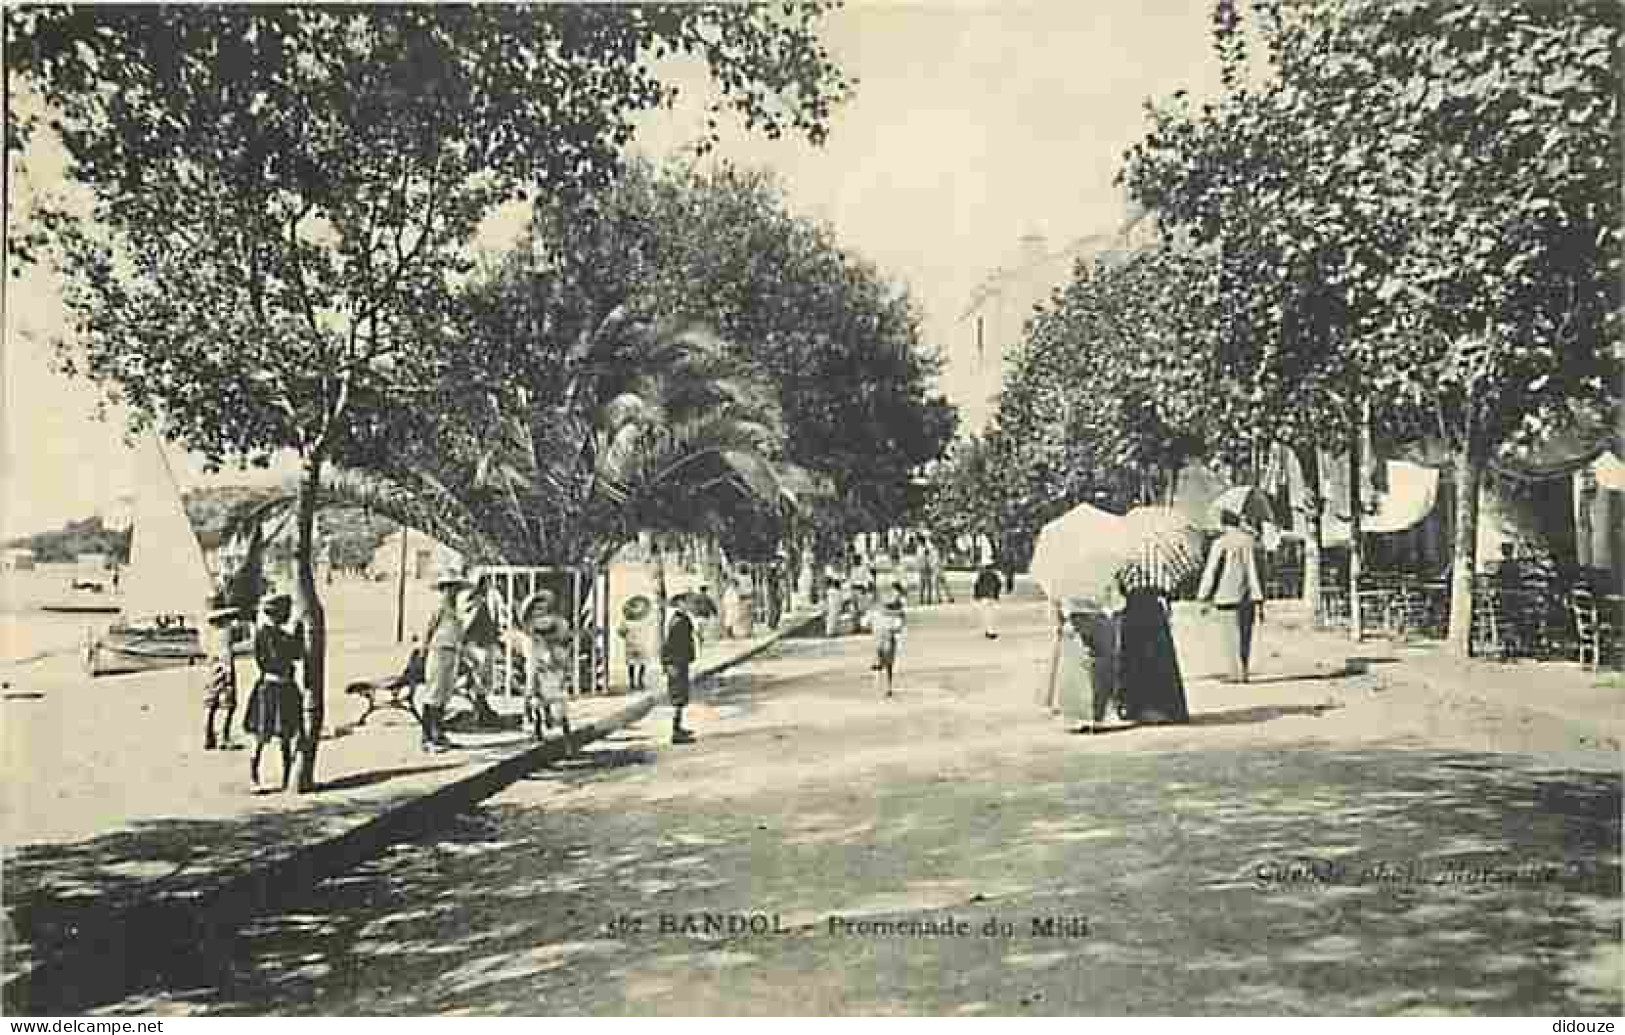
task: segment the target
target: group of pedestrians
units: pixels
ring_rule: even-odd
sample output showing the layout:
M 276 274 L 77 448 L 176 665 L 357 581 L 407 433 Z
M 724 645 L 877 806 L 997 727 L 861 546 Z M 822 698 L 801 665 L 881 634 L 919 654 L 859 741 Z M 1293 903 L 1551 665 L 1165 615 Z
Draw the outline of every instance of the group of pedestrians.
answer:
M 1171 625 L 1172 604 L 1167 589 L 1128 572 L 1106 581 L 1090 595 L 1065 597 L 1056 603 L 1057 641 L 1043 703 L 1081 733 L 1098 732 L 1115 703 L 1116 718 L 1136 724 L 1186 723 L 1191 717 Z M 1256 540 L 1228 510 L 1221 515 L 1222 532 L 1209 549 L 1196 595 L 1205 616 L 1217 615 L 1229 666 L 1225 682 L 1248 682 L 1254 626 L 1264 609 L 1264 595 L 1258 569 Z

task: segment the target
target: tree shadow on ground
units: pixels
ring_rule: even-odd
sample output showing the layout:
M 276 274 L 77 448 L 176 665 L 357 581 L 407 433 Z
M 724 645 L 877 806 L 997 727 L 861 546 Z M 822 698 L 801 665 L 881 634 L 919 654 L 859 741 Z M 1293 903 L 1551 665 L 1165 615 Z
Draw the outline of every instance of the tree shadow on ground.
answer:
M 626 767 L 650 764 L 657 758 L 648 737 L 623 732 L 594 741 L 591 745 L 579 747 L 572 753 L 526 775 L 522 780 L 530 782 L 544 782 L 575 785 L 602 779 L 604 775 Z
M 109 989 L 166 978 L 178 961 L 150 950 L 153 945 L 176 946 L 207 939 L 207 918 L 198 914 L 197 904 L 234 877 L 250 873 L 272 858 L 350 828 L 370 815 L 421 796 L 405 791 L 372 799 L 363 815 L 354 802 L 310 800 L 294 811 L 267 810 L 228 820 L 163 819 L 135 822 L 124 829 L 79 842 L 26 845 L 7 850 L 4 866 L 4 899 L 7 924 L 5 997 L 8 1010 L 28 1013 L 75 1012 L 81 1003 L 106 996 Z M 57 968 L 63 964 L 75 973 L 64 981 Z M 355 786 L 342 780 L 322 787 Z M 387 779 L 407 771 L 385 771 Z M 33 980 L 35 970 L 50 979 Z
M 443 764 L 399 767 L 355 773 L 319 784 L 318 791 L 349 790 L 374 785 L 395 779 L 461 767 L 461 762 L 449 762 Z
M 1189 724 L 1195 726 L 1218 726 L 1256 723 L 1296 716 L 1307 716 L 1318 718 L 1329 712 L 1342 708 L 1340 704 L 1319 703 L 1300 705 L 1267 705 L 1191 713 Z
M 928 778 L 898 769 L 865 774 L 861 787 L 835 773 L 788 796 L 780 787 L 657 808 L 493 805 L 323 884 L 246 928 L 216 965 L 111 1005 L 116 1012 L 423 1014 L 452 1010 L 482 1013 L 931 1012 L 1382 1014 L 1413 1012 L 1552 1014 L 1619 1011 L 1620 777 L 1545 767 L 1502 755 L 1378 749 L 1189 750 L 1066 757 L 1063 765 L 1012 755 Z M 831 938 L 825 917 L 968 918 L 1089 915 L 1092 933 L 1082 940 Z M 764 938 L 615 933 L 609 920 L 691 909 L 776 912 L 796 935 Z M 1294 862 L 1312 876 L 1290 880 Z

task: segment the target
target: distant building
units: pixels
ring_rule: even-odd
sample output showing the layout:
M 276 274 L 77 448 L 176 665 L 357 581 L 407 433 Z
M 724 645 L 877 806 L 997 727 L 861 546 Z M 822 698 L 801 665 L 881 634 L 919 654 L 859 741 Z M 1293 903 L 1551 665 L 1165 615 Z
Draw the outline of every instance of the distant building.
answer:
M 1155 223 L 1144 210 L 1132 208 L 1121 226 L 1111 232 L 1082 236 L 1059 248 L 1052 248 L 1042 234 L 1030 233 L 1020 238 L 1018 255 L 1007 265 L 993 269 L 973 293 L 960 319 L 947 353 L 943 381 L 944 392 L 960 408 L 961 426 L 966 433 L 982 434 L 990 423 L 1007 361 L 1025 337 L 1025 325 L 1036 307 L 1048 301 L 1054 291 L 1070 282 L 1078 261 L 1122 261 L 1156 239 Z
M 33 550 L 25 548 L 7 548 L 0 556 L 0 569 L 16 571 L 34 570 L 36 566 L 37 555 Z
M 126 494 L 117 497 L 103 509 L 100 515 L 105 529 L 115 532 L 125 532 L 133 526 L 134 503 L 134 495 Z
M 374 551 L 368 570 L 376 577 L 383 575 L 396 576 L 400 570 L 403 535 L 407 537 L 406 577 L 410 580 L 421 581 L 434 577 L 443 569 L 460 567 L 460 558 L 451 550 L 423 533 L 401 528 L 385 538 Z

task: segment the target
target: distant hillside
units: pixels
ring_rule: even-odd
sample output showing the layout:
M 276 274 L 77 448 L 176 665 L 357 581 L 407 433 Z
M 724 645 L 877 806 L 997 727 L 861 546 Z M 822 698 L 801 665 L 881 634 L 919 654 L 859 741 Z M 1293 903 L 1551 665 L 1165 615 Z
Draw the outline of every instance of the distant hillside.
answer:
M 84 553 L 105 553 L 120 564 L 128 559 L 130 532 L 108 529 L 99 514 L 65 523 L 60 528 L 10 540 L 4 545 L 32 549 L 41 563 L 71 562 Z M 359 565 L 367 563 L 376 547 L 397 528 L 394 523 L 354 507 L 324 509 L 318 516 L 320 533 L 328 542 L 333 561 L 340 564 Z M 232 518 L 243 508 L 271 499 L 279 491 L 262 487 L 218 486 L 190 491 L 183 496 L 183 504 L 204 550 L 219 547 Z M 271 556 L 291 554 L 291 534 L 271 546 Z
M 24 547 L 34 551 L 39 562 L 46 563 L 71 562 L 82 554 L 105 554 L 118 562 L 127 558 L 130 538 L 128 530 L 120 532 L 106 528 L 101 517 L 95 516 L 68 522 L 57 529 L 13 539 L 5 544 L 9 547 Z

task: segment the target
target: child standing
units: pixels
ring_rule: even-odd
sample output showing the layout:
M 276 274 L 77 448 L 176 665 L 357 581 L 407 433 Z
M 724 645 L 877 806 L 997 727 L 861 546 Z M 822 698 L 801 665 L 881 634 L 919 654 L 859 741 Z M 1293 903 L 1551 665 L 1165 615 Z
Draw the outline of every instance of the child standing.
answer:
M 235 620 L 241 616 L 236 608 L 222 606 L 217 605 L 207 615 L 206 648 L 210 663 L 205 704 L 207 709 L 205 743 L 205 750 L 235 750 L 238 746 L 231 739 L 230 729 L 237 705 L 237 682 L 232 640 Z M 216 718 L 223 713 L 223 720 L 216 731 Z
M 279 789 L 285 791 L 289 784 L 294 753 L 293 742 L 301 737 L 303 729 L 302 701 L 294 667 L 305 659 L 302 631 L 297 626 L 291 631 L 286 627 L 291 617 L 292 601 L 287 594 L 275 594 L 263 601 L 261 621 L 255 632 L 254 651 L 260 675 L 251 693 L 244 720 L 244 727 L 255 735 L 256 741 L 250 762 L 251 783 L 255 794 L 267 789 L 260 783 L 259 766 L 266 746 L 273 737 L 280 741 L 282 778 Z
M 694 734 L 682 725 L 683 711 L 690 701 L 691 685 L 691 666 L 696 654 L 694 623 L 688 613 L 688 597 L 674 598 L 674 612 L 670 618 L 661 653 L 669 698 L 673 709 L 672 740 L 673 745 L 694 743 Z
M 557 722 L 568 747 L 571 736 L 565 689 L 573 637 L 568 623 L 556 613 L 556 597 L 552 590 L 543 588 L 529 596 L 520 607 L 520 625 L 525 637 L 523 645 L 527 669 L 527 690 L 525 704 L 526 722 L 534 739 L 543 740 L 543 730 L 552 728 Z
M 884 688 L 884 696 L 891 697 L 893 693 L 893 679 L 897 656 L 905 625 L 905 589 L 900 583 L 894 582 L 883 603 L 878 604 L 872 612 L 870 620 L 874 638 L 876 660 L 873 666 L 877 690 Z

